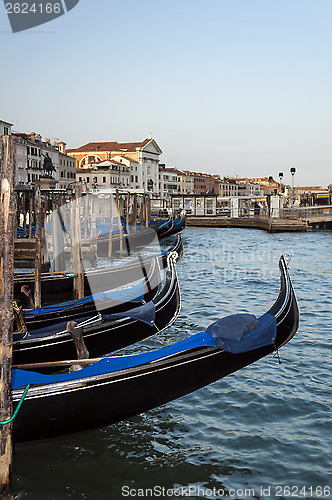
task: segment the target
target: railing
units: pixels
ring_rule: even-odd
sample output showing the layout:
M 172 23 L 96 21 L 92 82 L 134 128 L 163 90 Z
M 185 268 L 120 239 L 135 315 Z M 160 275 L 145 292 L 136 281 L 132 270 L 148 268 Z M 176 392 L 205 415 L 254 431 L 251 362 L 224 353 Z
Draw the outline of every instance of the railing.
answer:
M 319 206 L 314 207 L 303 207 L 281 208 L 265 208 L 259 207 L 241 208 L 217 207 L 214 214 L 212 209 L 206 208 L 199 211 L 191 210 L 186 211 L 187 215 L 200 216 L 212 216 L 243 218 L 256 218 L 256 217 L 269 219 L 270 218 L 290 220 L 309 220 L 316 217 L 323 219 L 332 219 L 332 206 Z

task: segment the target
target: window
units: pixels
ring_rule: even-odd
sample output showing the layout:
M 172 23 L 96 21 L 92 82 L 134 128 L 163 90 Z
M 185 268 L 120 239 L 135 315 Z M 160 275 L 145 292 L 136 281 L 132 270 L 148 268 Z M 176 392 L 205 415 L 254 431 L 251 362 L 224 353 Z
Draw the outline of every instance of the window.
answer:
M 103 177 L 103 183 L 106 183 L 106 177 Z
M 139 176 L 135 175 L 135 182 L 138 182 L 138 177 Z
M 86 178 L 87 183 L 91 182 L 90 181 L 89 177 Z
M 134 177 L 135 176 L 131 175 L 131 182 L 134 182 Z
M 9 128 L 8 127 L 4 127 L 4 135 L 9 135 Z

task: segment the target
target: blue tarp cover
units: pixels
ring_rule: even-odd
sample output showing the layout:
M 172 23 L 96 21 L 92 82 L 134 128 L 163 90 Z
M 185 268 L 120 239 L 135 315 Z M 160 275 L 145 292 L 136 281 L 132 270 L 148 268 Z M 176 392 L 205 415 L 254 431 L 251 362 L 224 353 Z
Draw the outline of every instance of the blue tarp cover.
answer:
M 219 347 L 224 350 L 234 353 L 240 353 L 264 346 L 273 344 L 275 339 L 276 331 L 276 320 L 273 315 L 265 314 L 258 319 L 260 325 L 256 330 L 248 331 L 243 317 L 243 324 L 240 329 L 242 332 L 235 334 L 230 338 L 220 337 L 221 325 L 224 319 L 228 330 L 230 323 L 229 317 L 221 319 L 214 323 L 208 328 L 211 332 L 202 332 L 170 346 L 159 350 L 140 354 L 115 358 L 105 358 L 98 362 L 79 371 L 66 374 L 52 375 L 46 375 L 33 372 L 15 369 L 12 370 L 12 389 L 23 387 L 29 384 L 41 385 L 82 379 L 93 376 L 114 372 L 158 360 L 165 357 L 199 347 Z M 237 329 L 240 321 L 238 317 L 235 322 Z M 253 320 L 250 314 L 249 321 Z
M 134 367 L 195 348 L 209 346 L 215 347 L 216 345 L 211 335 L 205 332 L 202 332 L 170 346 L 165 348 L 145 353 L 127 356 L 122 356 L 110 358 L 105 358 L 98 362 L 79 371 L 65 374 L 51 375 L 39 374 L 39 373 L 15 369 L 12 370 L 12 389 L 16 389 L 30 384 L 41 385 L 76 380 L 97 375 L 114 372 L 132 367 Z
M 130 288 L 106 292 L 102 292 L 76 300 L 73 300 L 62 303 L 58 303 L 54 305 L 47 306 L 40 308 L 34 309 L 30 311 L 24 311 L 24 317 L 33 316 L 50 312 L 59 311 L 66 308 L 84 304 L 95 301 L 108 299 L 117 301 L 122 302 L 141 302 L 144 298 L 144 283 L 140 283 Z
M 145 323 L 153 327 L 155 320 L 155 304 L 151 301 L 141 306 L 136 307 L 127 311 L 111 314 L 102 315 L 103 320 L 107 321 L 111 321 L 120 319 L 128 317 Z
M 276 337 L 276 320 L 275 316 L 266 313 L 258 319 L 255 316 L 247 314 L 239 314 L 228 316 L 217 321 L 208 327 L 206 331 L 211 334 L 219 348 L 235 354 L 245 352 L 268 345 L 273 345 Z

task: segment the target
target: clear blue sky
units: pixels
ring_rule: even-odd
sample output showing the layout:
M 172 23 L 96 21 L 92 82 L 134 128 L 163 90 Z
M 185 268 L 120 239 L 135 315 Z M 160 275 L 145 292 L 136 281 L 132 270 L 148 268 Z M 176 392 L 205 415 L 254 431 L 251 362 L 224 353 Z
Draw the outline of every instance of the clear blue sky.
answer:
M 93 140 L 141 141 L 151 132 L 163 151 L 161 160 L 169 166 L 232 176 L 277 176 L 283 170 L 285 182 L 291 182 L 290 167 L 296 166 L 295 185 L 326 185 L 332 182 L 331 38 L 332 0 L 131 0 L 105 1 L 81 0 L 75 8 L 61 17 L 41 27 L 13 35 L 2 2 L 0 6 L 1 90 L 0 118 L 14 123 L 16 130 L 40 132 L 44 137 L 59 138 L 67 143 L 68 147 L 76 147 Z

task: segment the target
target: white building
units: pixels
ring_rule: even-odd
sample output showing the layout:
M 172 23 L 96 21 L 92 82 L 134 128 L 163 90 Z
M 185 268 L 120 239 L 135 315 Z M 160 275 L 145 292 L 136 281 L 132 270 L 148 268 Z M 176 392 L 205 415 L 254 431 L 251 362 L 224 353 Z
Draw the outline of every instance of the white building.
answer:
M 97 142 L 89 143 L 76 149 L 72 149 L 68 150 L 68 154 L 77 160 L 77 167 L 79 171 L 86 168 L 91 169 L 96 164 L 106 160 L 113 160 L 123 164 L 129 167 L 130 181 L 130 187 L 138 190 L 142 189 L 157 196 L 159 195 L 159 158 L 162 152 L 155 140 L 151 137 L 141 142 L 126 143 L 110 142 Z
M 76 174 L 78 180 L 83 182 L 89 190 L 101 190 L 113 188 L 118 189 L 130 189 L 130 174 L 129 167 L 122 162 L 120 162 L 113 160 L 106 160 L 95 164 L 89 168 L 86 167 L 77 169 Z
M 0 136 L 5 135 L 11 135 L 12 131 L 11 131 L 13 124 L 10 123 L 2 120 L 0 120 Z
M 181 194 L 194 194 L 195 190 L 195 177 L 194 173 L 187 171 L 177 170 L 177 179 L 178 193 Z
M 168 200 L 172 194 L 177 194 L 178 191 L 177 184 L 178 171 L 173 168 L 168 168 L 164 165 L 159 165 L 159 191 L 162 198 Z

